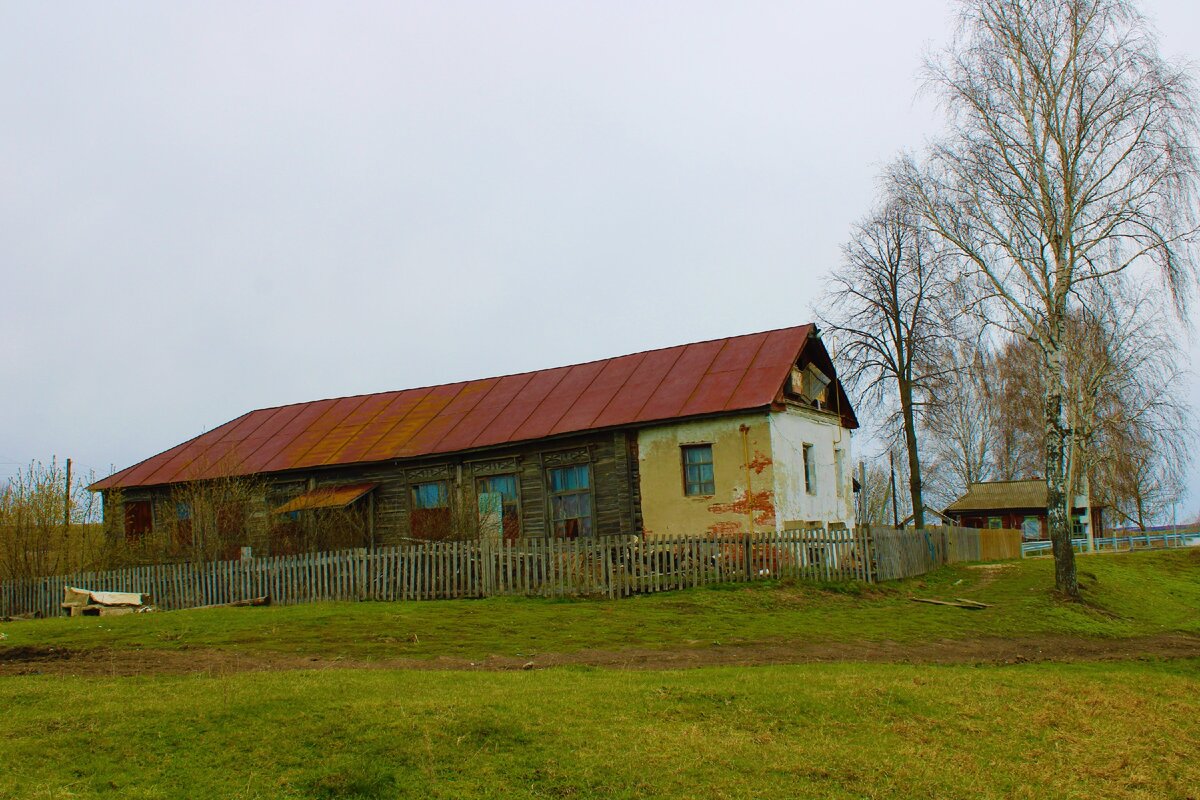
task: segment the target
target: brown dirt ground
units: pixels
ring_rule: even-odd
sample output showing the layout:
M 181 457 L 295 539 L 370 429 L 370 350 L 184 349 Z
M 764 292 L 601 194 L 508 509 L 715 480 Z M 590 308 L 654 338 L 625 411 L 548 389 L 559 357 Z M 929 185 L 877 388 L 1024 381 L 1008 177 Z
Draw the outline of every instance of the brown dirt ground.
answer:
M 475 670 L 505 671 L 577 665 L 622 669 L 680 669 L 711 666 L 750 666 L 844 661 L 923 664 L 981 664 L 998 665 L 1053 661 L 1057 662 L 1185 658 L 1200 658 L 1200 637 L 1175 634 L 1124 639 L 1096 639 L 1048 636 L 1011 639 L 1007 638 L 950 639 L 916 644 L 881 641 L 740 645 L 661 650 L 588 650 L 566 653 L 547 653 L 524 657 L 492 656 L 476 661 L 460 658 L 362 660 L 222 649 L 170 650 L 120 650 L 112 649 L 68 650 L 61 648 L 28 646 L 0 648 L 0 675 L 40 674 L 109 677 L 142 675 L 225 674 L 248 671 L 351 669 Z

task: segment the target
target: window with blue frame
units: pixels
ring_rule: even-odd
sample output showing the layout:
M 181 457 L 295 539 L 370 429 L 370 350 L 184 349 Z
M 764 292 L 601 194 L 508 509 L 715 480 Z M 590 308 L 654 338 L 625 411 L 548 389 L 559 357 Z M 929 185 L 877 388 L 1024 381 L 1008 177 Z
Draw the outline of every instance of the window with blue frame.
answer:
M 682 446 L 682 455 L 684 478 L 684 490 L 686 496 L 710 496 L 715 494 L 715 485 L 712 448 L 712 444 L 699 444 Z
M 593 501 L 590 483 L 590 465 L 584 464 L 548 469 L 547 473 L 553 536 L 561 538 L 591 537 L 594 531 L 593 520 Z

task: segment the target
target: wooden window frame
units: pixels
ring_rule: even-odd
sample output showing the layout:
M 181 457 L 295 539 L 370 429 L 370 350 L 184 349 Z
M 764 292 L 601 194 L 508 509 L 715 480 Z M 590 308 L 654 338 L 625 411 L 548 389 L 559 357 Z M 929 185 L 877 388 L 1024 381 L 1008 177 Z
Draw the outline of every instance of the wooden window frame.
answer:
M 122 505 L 123 532 L 127 542 L 138 542 L 154 532 L 154 499 L 142 499 L 140 500 L 124 500 Z M 145 520 L 138 519 L 142 514 L 134 511 L 135 508 L 144 510 Z M 139 530 L 132 530 L 135 525 Z M 140 523 L 144 522 L 144 527 Z
M 681 476 L 683 493 L 685 497 L 711 498 L 716 495 L 715 486 L 715 460 L 712 443 L 699 442 L 680 445 Z M 713 491 L 705 492 L 693 492 L 689 491 L 691 483 L 688 479 L 688 466 L 702 466 L 709 466 L 711 479 L 708 483 Z M 705 462 L 688 462 L 687 457 L 688 452 L 697 450 L 707 448 L 709 461 Z M 703 487 L 704 481 L 697 484 Z
M 510 477 L 514 480 L 516 497 L 514 502 L 516 514 L 516 539 L 521 538 L 524 534 L 524 519 L 522 503 L 521 480 L 521 473 L 513 472 L 478 475 L 474 476 L 476 499 L 482 494 L 481 487 L 482 482 L 493 480 L 497 478 Z M 504 504 L 502 498 L 501 523 L 501 530 L 502 538 L 510 539 L 503 528 L 503 508 Z
M 547 519 L 548 524 L 546 533 L 547 539 L 558 538 L 594 538 L 598 537 L 596 514 L 594 472 L 591 463 L 575 463 L 545 467 L 545 476 Z M 559 497 L 586 494 L 588 498 L 588 519 L 590 523 L 590 536 L 579 536 L 575 537 L 559 536 L 558 531 L 559 520 L 555 519 L 554 506 L 554 500 Z M 588 485 L 585 490 L 572 490 L 556 492 L 553 489 L 552 473 L 557 470 L 567 470 L 580 468 L 586 470 Z M 561 521 L 565 522 L 571 519 L 582 519 L 582 517 L 571 517 Z
M 414 481 L 409 484 L 410 511 L 409 516 L 409 535 L 416 539 L 429 540 L 440 538 L 437 530 L 426 530 L 423 523 L 419 532 L 415 523 L 422 512 L 445 511 L 445 526 L 451 525 L 453 520 L 451 509 L 450 484 L 449 479 L 438 478 L 430 480 Z M 439 496 L 443 504 L 438 506 L 426 507 L 418 505 L 417 495 L 418 487 L 436 485 L 440 487 Z M 451 535 L 456 532 L 446 530 L 445 535 Z
M 802 443 L 802 457 L 806 494 L 815 496 L 818 492 L 817 487 L 817 471 L 815 461 L 815 446 L 811 443 Z

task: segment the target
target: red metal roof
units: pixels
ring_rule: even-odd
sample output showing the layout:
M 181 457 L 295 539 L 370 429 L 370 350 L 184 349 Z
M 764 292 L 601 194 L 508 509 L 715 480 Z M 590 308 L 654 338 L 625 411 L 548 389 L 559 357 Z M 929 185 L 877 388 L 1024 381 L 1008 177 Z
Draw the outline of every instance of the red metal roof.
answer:
M 810 336 L 812 325 L 801 326 L 661 349 L 566 367 L 424 388 L 309 402 L 254 411 L 96 483 L 92 489 L 159 485 L 229 475 L 271 472 L 407 458 L 476 449 L 583 431 L 768 407 L 778 401 L 791 368 Z

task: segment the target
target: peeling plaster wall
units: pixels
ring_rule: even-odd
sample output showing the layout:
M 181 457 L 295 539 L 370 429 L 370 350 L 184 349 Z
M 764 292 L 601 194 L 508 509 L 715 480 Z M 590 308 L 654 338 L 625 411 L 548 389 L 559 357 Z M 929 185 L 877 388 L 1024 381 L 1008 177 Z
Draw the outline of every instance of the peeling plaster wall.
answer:
M 841 523 L 849 527 L 854 525 L 854 507 L 852 486 L 853 468 L 850 431 L 843 428 L 832 415 L 789 406 L 786 410 L 770 413 L 770 431 L 771 451 L 774 455 L 773 490 L 776 501 L 777 522 L 780 529 L 793 522 L 818 521 L 827 524 Z M 808 493 L 805 484 L 803 444 L 812 444 L 816 470 L 815 493 Z M 835 450 L 842 450 L 842 490 L 839 497 L 835 470 Z
M 743 532 L 753 527 L 757 532 L 776 529 L 769 415 L 760 413 L 675 423 L 638 430 L 638 456 L 643 524 L 647 537 L 660 538 Z M 690 497 L 685 495 L 681 446 L 690 444 L 712 444 L 715 495 Z M 750 457 L 748 463 L 745 453 L 748 444 Z

